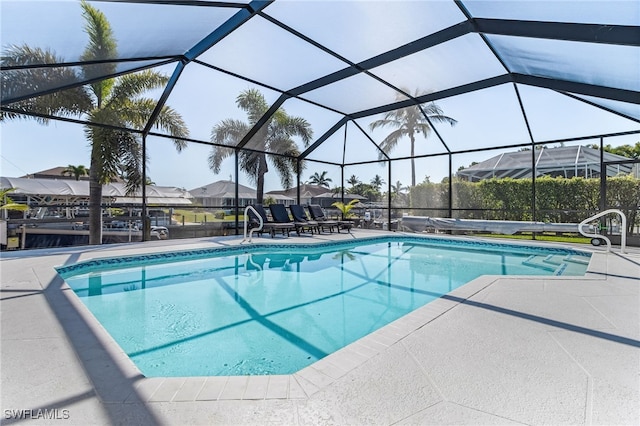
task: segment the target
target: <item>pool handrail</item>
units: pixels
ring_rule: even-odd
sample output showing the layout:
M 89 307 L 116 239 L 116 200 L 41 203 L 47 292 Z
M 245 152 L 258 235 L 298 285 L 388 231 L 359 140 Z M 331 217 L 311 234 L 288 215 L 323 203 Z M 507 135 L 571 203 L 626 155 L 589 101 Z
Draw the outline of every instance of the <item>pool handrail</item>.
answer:
M 262 217 L 254 207 L 250 205 L 245 207 L 244 214 L 244 238 L 241 242 L 241 244 L 247 240 L 247 236 L 248 218 L 249 217 L 248 212 L 251 210 L 257 216 L 259 221 L 259 225 L 257 228 L 253 228 L 249 230 L 249 238 L 248 242 L 251 243 L 252 241 L 252 236 L 253 232 L 263 230 L 264 224 Z
M 605 241 L 607 245 L 607 252 L 611 252 L 611 243 L 610 239 L 605 236 L 598 234 L 591 234 L 583 231 L 582 227 L 589 222 L 608 214 L 613 213 L 618 213 L 621 217 L 621 253 L 624 254 L 626 245 L 626 237 L 627 227 L 626 229 L 627 222 L 625 214 L 621 210 L 615 209 L 608 209 L 584 220 L 578 225 L 578 229 L 581 234 L 586 237 L 591 238 L 596 238 L 601 239 Z

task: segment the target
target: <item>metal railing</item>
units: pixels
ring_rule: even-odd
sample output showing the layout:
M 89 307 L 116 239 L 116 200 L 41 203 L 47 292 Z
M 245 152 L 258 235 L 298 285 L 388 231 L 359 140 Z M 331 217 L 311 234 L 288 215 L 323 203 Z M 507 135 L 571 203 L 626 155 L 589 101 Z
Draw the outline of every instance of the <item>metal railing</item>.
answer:
M 598 234 L 591 234 L 583 231 L 582 227 L 589 222 L 608 214 L 615 213 L 620 215 L 621 219 L 621 253 L 625 253 L 626 242 L 627 222 L 626 217 L 623 212 L 617 209 L 608 209 L 593 216 L 581 222 L 578 226 L 579 232 L 586 237 L 591 238 L 601 239 L 605 241 L 607 245 L 607 252 L 611 251 L 611 243 L 610 239 L 605 236 Z
M 253 232 L 262 230 L 264 225 L 263 220 L 261 216 L 253 206 L 247 206 L 244 210 L 244 238 L 241 243 L 242 244 L 247 240 L 248 222 L 249 215 L 248 214 L 249 210 L 253 211 L 258 218 L 259 222 L 259 226 L 257 228 L 253 228 L 249 230 L 249 237 L 248 242 L 251 243 L 252 241 L 252 236 Z

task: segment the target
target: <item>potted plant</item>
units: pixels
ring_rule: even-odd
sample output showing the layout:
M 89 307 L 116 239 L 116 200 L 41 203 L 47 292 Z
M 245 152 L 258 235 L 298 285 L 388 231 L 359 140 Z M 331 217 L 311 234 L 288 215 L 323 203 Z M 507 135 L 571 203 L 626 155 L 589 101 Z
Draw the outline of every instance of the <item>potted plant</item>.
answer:
M 350 201 L 350 202 L 346 204 L 340 201 L 334 202 L 332 206 L 337 208 L 341 213 L 343 218 L 343 220 L 348 220 L 352 218 L 353 217 L 353 213 L 351 213 L 351 211 L 359 201 L 358 199 L 354 199 Z

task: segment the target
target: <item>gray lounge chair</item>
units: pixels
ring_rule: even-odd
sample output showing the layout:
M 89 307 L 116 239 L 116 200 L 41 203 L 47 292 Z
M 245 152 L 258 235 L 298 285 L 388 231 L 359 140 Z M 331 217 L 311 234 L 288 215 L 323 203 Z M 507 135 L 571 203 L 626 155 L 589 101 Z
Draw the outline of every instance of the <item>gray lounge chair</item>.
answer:
M 338 221 L 331 220 L 326 217 L 320 205 L 310 204 L 308 208 L 311 218 L 319 224 L 319 228 L 325 228 L 329 230 L 329 232 L 333 232 L 334 227 L 339 233 L 339 225 Z
M 290 231 L 295 229 L 294 223 L 288 222 L 281 222 L 273 221 L 269 220 L 265 209 L 263 205 L 259 204 L 252 205 L 261 217 L 263 221 L 263 227 L 262 231 L 259 231 L 260 234 L 265 231 L 269 233 L 273 239 L 277 231 L 281 232 L 288 237 Z M 248 212 L 251 223 L 254 226 L 258 226 L 259 220 L 251 209 Z
M 289 236 L 289 231 L 296 229 L 296 225 L 291 220 L 287 212 L 287 208 L 282 204 L 272 204 L 268 207 L 271 212 L 271 216 L 273 219 L 273 224 L 281 226 L 287 231 L 287 236 Z
M 351 221 L 347 220 L 341 220 L 335 221 L 327 219 L 324 215 L 322 208 L 319 205 L 309 205 L 311 213 L 311 207 L 313 206 L 314 212 L 312 215 L 316 220 L 316 216 L 314 214 L 319 218 L 317 222 L 327 224 L 332 223 L 335 227 L 339 233 L 341 229 L 345 229 L 350 233 L 352 228 L 355 224 Z
M 319 225 L 317 221 L 310 220 L 305 211 L 302 205 L 289 205 L 291 215 L 296 225 L 296 231 L 300 230 L 304 231 L 305 228 L 309 230 L 313 235 L 314 231 L 320 233 Z

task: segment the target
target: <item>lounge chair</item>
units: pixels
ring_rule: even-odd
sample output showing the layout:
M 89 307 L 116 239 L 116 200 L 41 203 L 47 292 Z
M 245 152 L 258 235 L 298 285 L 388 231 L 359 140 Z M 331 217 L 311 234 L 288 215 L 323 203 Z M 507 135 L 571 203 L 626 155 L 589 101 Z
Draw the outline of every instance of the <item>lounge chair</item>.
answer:
M 341 220 L 335 221 L 327 219 L 324 215 L 322 208 L 318 205 L 313 205 L 314 213 L 322 216 L 317 216 L 323 218 L 324 223 L 338 223 L 335 226 L 339 234 L 340 229 L 345 229 L 350 233 L 352 228 L 355 224 L 351 221 L 347 220 Z M 318 223 L 323 223 L 321 218 Z M 311 213 L 311 208 L 310 211 Z
M 338 221 L 331 220 L 326 217 L 320 205 L 309 204 L 308 208 L 311 218 L 319 224 L 319 228 L 328 228 L 329 232 L 333 232 L 334 227 L 339 233 L 339 225 Z
M 260 234 L 265 231 L 269 232 L 272 238 L 274 237 L 277 231 L 279 231 L 283 234 L 289 235 L 290 230 L 295 229 L 294 224 L 290 222 L 282 223 L 284 222 L 271 221 L 269 220 L 265 209 L 263 205 L 259 204 L 251 205 L 258 213 L 261 217 L 263 222 L 263 227 L 262 231 L 259 231 Z M 253 225 L 254 224 L 259 223 L 259 219 L 252 210 L 248 210 L 249 217 Z
M 314 230 L 320 233 L 319 225 L 317 221 L 310 220 L 306 213 L 303 206 L 299 205 L 290 205 L 289 208 L 295 224 L 296 224 L 296 231 L 307 229 L 313 234 Z
M 269 207 L 274 224 L 278 225 L 285 226 L 287 231 L 286 231 L 289 236 L 289 231 L 296 229 L 296 225 L 292 222 L 288 215 L 286 208 L 283 204 L 273 204 L 269 206 Z
M 273 222 L 278 223 L 294 223 L 289 216 L 286 207 L 282 204 L 273 204 L 269 206 Z

